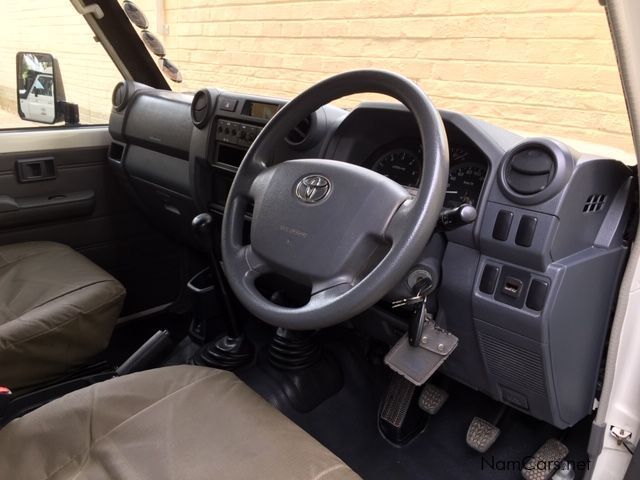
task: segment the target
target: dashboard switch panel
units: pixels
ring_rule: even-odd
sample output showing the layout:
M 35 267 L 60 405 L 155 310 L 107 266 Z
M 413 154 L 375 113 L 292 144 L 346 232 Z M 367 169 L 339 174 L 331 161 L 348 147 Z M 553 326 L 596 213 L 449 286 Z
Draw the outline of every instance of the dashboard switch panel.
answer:
M 530 247 L 532 244 L 538 220 L 537 217 L 528 215 L 523 215 L 519 223 L 515 239 L 515 243 L 523 247 Z
M 512 212 L 505 210 L 500 210 L 496 218 L 493 230 L 493 238 L 502 241 L 506 241 L 509 235 L 514 214 Z

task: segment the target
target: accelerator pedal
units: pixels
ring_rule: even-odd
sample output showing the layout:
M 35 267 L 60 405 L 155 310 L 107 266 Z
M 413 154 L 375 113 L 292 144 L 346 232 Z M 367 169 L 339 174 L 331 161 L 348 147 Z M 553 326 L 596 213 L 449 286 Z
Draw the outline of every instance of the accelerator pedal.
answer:
M 554 439 L 549 439 L 536 451 L 521 471 L 522 477 L 526 480 L 549 480 L 557 469 L 561 466 L 563 461 L 569 453 L 569 449 L 561 441 Z
M 467 445 L 473 449 L 481 453 L 485 453 L 495 442 L 498 438 L 501 432 L 500 429 L 493 424 L 479 417 L 474 417 L 467 431 L 466 440 Z
M 417 390 L 415 385 L 399 374 L 393 373 L 386 394 L 383 398 L 380 408 L 378 422 L 379 430 L 384 438 L 395 445 L 404 445 L 413 439 L 426 427 L 427 417 L 416 405 Z
M 437 414 L 450 395 L 444 390 L 431 383 L 426 383 L 423 387 L 420 395 L 418 404 L 421 409 L 431 415 Z

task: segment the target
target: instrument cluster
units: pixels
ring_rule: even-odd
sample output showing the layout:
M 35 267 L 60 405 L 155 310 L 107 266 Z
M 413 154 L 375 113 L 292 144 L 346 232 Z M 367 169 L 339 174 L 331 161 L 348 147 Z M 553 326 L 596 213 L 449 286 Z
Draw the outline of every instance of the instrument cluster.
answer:
M 477 205 L 487 173 L 488 167 L 484 156 L 473 147 L 465 145 L 457 145 L 453 143 L 450 146 L 450 168 L 446 196 L 444 206 L 448 208 L 454 208 L 462 204 Z M 373 153 L 366 163 L 370 169 L 385 176 L 410 189 L 415 189 L 419 188 L 422 169 L 422 147 L 417 140 L 408 139 L 395 141 L 381 147 Z

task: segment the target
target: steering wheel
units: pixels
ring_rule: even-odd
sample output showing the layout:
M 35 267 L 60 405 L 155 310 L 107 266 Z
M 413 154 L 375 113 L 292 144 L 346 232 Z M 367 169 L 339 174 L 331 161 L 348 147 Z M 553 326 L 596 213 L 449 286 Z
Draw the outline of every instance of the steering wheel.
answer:
M 228 196 L 222 227 L 222 258 L 229 284 L 243 305 L 257 317 L 272 325 L 297 330 L 319 329 L 342 322 L 372 306 L 406 275 L 427 243 L 436 225 L 446 192 L 449 159 L 447 138 L 440 115 L 427 96 L 411 81 L 397 74 L 376 70 L 356 70 L 331 77 L 308 89 L 285 105 L 267 124 L 249 149 L 238 170 Z M 402 102 L 414 115 L 418 125 L 423 149 L 423 166 L 419 191 L 415 197 L 394 181 L 368 169 L 345 162 L 325 159 L 296 159 L 278 163 L 273 154 L 286 136 L 302 118 L 328 103 L 344 96 L 367 92 L 385 94 Z M 305 305 L 293 308 L 277 305 L 263 296 L 256 286 L 256 280 L 266 273 L 273 273 L 310 287 L 310 299 Z M 243 227 L 246 211 L 252 201 L 253 205 L 250 242 L 243 242 Z

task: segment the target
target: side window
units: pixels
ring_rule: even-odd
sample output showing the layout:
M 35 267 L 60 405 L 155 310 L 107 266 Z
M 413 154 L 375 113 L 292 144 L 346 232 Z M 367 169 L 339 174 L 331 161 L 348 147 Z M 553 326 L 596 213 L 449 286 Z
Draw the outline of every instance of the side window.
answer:
M 111 93 L 113 88 L 122 77 L 102 46 L 94 40 L 94 35 L 82 16 L 77 12 L 69 0 L 33 0 L 29 2 L 7 2 L 0 17 L 0 130 L 5 129 L 44 127 L 57 119 L 55 101 L 62 93 L 66 102 L 78 105 L 79 120 L 82 125 L 107 124 L 111 108 Z M 25 119 L 30 118 L 45 123 L 36 123 Z M 54 125 L 64 125 L 62 121 Z
M 35 81 L 31 92 L 34 96 L 40 96 L 53 97 L 53 88 L 52 90 L 53 81 L 51 77 L 38 76 Z

